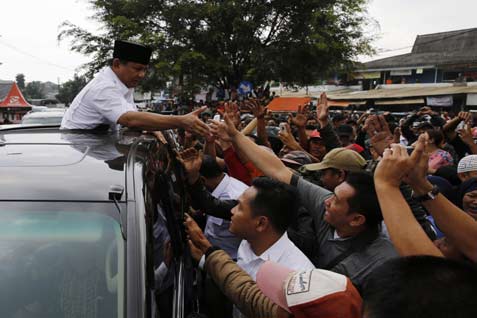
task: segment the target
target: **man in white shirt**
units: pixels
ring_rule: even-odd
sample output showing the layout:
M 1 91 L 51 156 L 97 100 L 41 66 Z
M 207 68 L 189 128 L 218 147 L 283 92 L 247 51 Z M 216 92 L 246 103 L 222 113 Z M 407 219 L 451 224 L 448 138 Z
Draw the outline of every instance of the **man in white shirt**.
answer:
M 211 156 L 205 155 L 200 169 L 200 173 L 206 187 L 215 198 L 223 200 L 232 199 L 238 199 L 249 186 L 239 180 L 232 177 L 223 172 L 223 171 L 217 163 L 216 159 Z M 207 239 L 215 246 L 219 247 L 227 252 L 233 259 L 237 259 L 237 251 L 242 240 L 229 231 L 230 221 L 220 218 L 212 216 L 207 216 L 207 221 L 204 233 Z
M 290 240 L 286 232 L 296 209 L 296 199 L 297 195 L 293 188 L 283 183 L 266 177 L 254 179 L 252 186 L 238 199 L 239 203 L 232 210 L 230 231 L 243 238 L 238 251 L 237 264 L 241 267 L 254 279 L 261 264 L 267 261 L 272 261 L 294 270 L 306 270 L 316 268 L 309 259 Z
M 182 128 L 201 134 L 207 134 L 209 130 L 207 125 L 198 118 L 204 107 L 188 114 L 180 116 L 166 116 L 145 112 L 138 112 L 133 99 L 134 89 L 145 76 L 152 52 L 150 48 L 139 44 L 123 41 L 116 41 L 111 66 L 105 68 L 91 81 L 85 86 L 75 98 L 63 117 L 61 129 L 108 129 L 116 130 L 118 124 L 127 127 L 143 129 L 152 131 L 165 129 Z

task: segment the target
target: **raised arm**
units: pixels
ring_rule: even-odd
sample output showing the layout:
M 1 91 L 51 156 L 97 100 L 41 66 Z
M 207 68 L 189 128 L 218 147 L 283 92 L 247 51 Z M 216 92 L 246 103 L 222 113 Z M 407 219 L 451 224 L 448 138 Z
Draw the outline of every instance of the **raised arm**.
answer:
M 228 115 L 225 115 L 225 122 L 220 122 L 212 121 L 211 126 L 213 133 L 222 139 L 231 140 L 233 143 L 235 148 L 245 154 L 253 164 L 267 176 L 288 184 L 291 182 L 292 173 L 281 161 L 276 155 L 260 147 L 236 129 Z
M 423 202 L 424 206 L 433 217 L 435 221 L 444 234 L 453 242 L 459 251 L 475 262 L 477 262 L 477 223 L 473 218 L 449 201 L 442 194 L 438 194 L 435 199 Z M 419 159 L 404 181 L 410 184 L 417 196 L 424 195 L 432 190 L 433 186 L 428 181 L 426 176 L 428 165 L 428 155 L 420 148 L 416 148 L 414 151 Z
M 405 147 L 395 144 L 384 151 L 383 158 L 378 165 L 374 175 L 376 191 L 386 226 L 392 241 L 399 254 L 404 257 L 406 256 L 419 255 L 443 256 L 439 249 L 434 245 L 415 218 L 410 208 L 402 194 L 399 187 L 406 174 L 410 169 L 415 157 L 410 158 Z M 422 142 L 421 147 L 424 146 Z

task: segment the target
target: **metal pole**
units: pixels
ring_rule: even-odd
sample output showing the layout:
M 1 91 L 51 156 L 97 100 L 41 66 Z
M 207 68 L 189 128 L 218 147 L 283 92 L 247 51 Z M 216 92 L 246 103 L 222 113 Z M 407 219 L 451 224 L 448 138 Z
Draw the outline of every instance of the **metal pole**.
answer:
M 435 82 L 433 83 L 437 83 L 438 72 L 438 68 L 436 66 L 435 71 Z

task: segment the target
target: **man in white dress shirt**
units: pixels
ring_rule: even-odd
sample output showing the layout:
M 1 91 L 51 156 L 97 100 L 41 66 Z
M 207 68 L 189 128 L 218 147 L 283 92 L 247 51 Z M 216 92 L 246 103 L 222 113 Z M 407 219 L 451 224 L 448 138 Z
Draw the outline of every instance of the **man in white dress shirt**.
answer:
M 215 198 L 223 200 L 232 199 L 238 199 L 249 186 L 239 180 L 232 177 L 223 172 L 223 171 L 217 163 L 216 159 L 211 156 L 205 155 L 200 169 L 200 173 L 206 187 Z M 220 218 L 212 216 L 207 216 L 207 221 L 204 233 L 207 239 L 215 246 L 219 247 L 227 252 L 233 259 L 237 259 L 237 250 L 242 240 L 229 231 L 230 221 Z
M 117 40 L 114 46 L 113 58 L 110 66 L 106 67 L 91 81 L 85 86 L 75 98 L 63 117 L 61 129 L 109 129 L 116 130 L 118 125 L 127 127 L 143 129 L 152 131 L 165 129 L 182 128 L 200 134 L 207 134 L 209 130 L 207 125 L 198 118 L 204 107 L 188 114 L 180 116 L 166 116 L 145 112 L 138 112 L 133 99 L 134 89 L 145 76 L 152 52 L 150 48 L 139 44 Z
M 237 206 L 232 209 L 230 231 L 243 239 L 238 250 L 237 264 L 242 267 L 254 280 L 261 264 L 267 261 L 272 261 L 294 270 L 306 270 L 315 268 L 309 259 L 295 245 L 288 237 L 286 232 L 296 210 L 296 200 L 297 194 L 293 188 L 281 182 L 265 177 L 254 179 L 252 186 L 243 193 Z

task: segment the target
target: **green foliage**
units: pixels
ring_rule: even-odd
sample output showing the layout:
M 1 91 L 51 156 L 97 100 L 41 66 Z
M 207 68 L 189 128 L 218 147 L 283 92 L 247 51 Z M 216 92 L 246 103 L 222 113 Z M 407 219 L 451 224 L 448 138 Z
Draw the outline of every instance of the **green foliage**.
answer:
M 170 0 L 166 1 L 148 0 L 89 0 L 96 13 L 95 17 L 103 26 L 104 34 L 95 35 L 65 21 L 58 39 L 68 38 L 72 40 L 72 49 L 82 53 L 92 55 L 92 61 L 87 67 L 89 76 L 106 64 L 111 54 L 113 39 L 130 39 L 149 45 L 154 49 L 152 69 L 143 88 L 161 87 L 172 78 L 189 94 L 206 83 L 222 87 L 236 85 L 243 79 L 259 84 L 271 79 L 303 85 L 309 84 L 335 70 L 349 67 L 358 55 L 371 53 L 370 38 L 363 31 L 369 20 L 366 11 L 367 0 Z
M 19 89 L 23 91 L 25 88 L 25 75 L 20 73 L 16 75 L 16 82 L 19 88 Z
M 87 79 L 85 77 L 81 77 L 75 74 L 74 79 L 66 82 L 61 85 L 59 89 L 59 93 L 55 96 L 60 102 L 65 104 L 67 105 L 71 104 L 71 103 L 75 97 L 87 83 Z
M 44 88 L 44 84 L 42 82 L 38 81 L 32 81 L 27 84 L 24 91 L 24 94 L 27 99 L 41 99 L 45 98 Z

